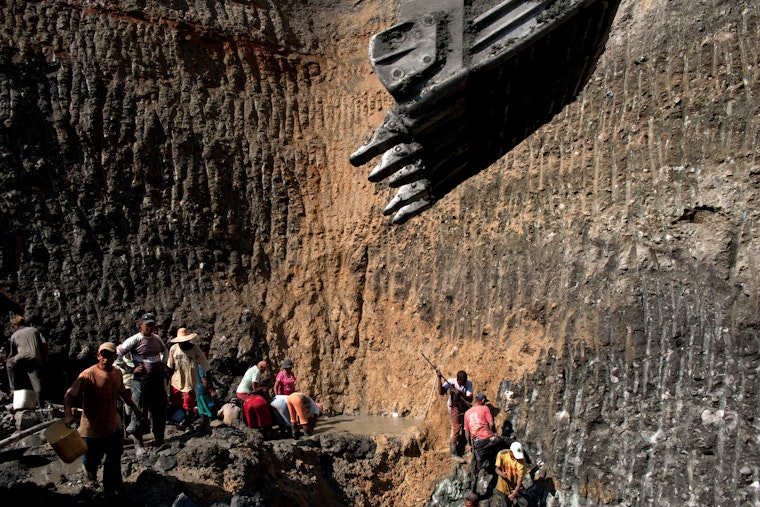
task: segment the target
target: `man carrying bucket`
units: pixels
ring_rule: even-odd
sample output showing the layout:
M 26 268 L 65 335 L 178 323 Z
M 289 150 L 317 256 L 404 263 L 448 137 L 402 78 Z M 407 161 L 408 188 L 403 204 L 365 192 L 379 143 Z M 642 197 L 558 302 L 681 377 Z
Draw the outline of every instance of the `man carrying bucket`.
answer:
M 97 357 L 97 364 L 83 371 L 64 396 L 64 423 L 68 425 L 75 420 L 73 408 L 81 405 L 82 413 L 79 431 L 87 445 L 87 450 L 83 458 L 85 480 L 93 485 L 96 481 L 97 471 L 105 455 L 105 462 L 103 472 L 103 492 L 105 497 L 113 497 L 122 485 L 121 464 L 121 457 L 123 450 L 123 435 L 121 419 L 117 406 L 117 398 L 120 397 L 134 412 L 139 419 L 144 415 L 130 397 L 124 386 L 121 371 L 112 365 L 117 355 L 116 345 L 107 341 L 99 346 Z

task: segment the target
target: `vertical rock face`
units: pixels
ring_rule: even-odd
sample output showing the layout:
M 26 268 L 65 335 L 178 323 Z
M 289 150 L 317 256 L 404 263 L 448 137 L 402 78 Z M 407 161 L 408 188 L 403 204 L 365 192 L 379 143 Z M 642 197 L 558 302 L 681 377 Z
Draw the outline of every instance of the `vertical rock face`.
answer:
M 447 421 L 419 352 L 427 353 L 448 376 L 463 367 L 514 426 L 533 456 L 544 459 L 566 504 L 679 505 L 756 502 L 760 470 L 758 296 L 758 85 L 760 6 L 752 1 L 629 0 L 622 3 L 607 49 L 592 80 L 573 104 L 488 170 L 471 179 L 409 224 L 392 229 L 378 214 L 393 193 L 375 190 L 347 160 L 392 102 L 370 73 L 366 52 L 368 37 L 394 23 L 394 3 L 341 1 L 292 2 L 2 2 L 0 36 L 0 282 L 49 338 L 57 370 L 51 372 L 51 397 L 62 394 L 59 370 L 92 361 L 95 342 L 132 335 L 140 311 L 157 311 L 166 338 L 185 326 L 211 343 L 215 364 L 231 383 L 253 360 L 293 358 L 300 386 L 335 411 L 392 412 L 427 418 L 433 439 L 444 439 Z

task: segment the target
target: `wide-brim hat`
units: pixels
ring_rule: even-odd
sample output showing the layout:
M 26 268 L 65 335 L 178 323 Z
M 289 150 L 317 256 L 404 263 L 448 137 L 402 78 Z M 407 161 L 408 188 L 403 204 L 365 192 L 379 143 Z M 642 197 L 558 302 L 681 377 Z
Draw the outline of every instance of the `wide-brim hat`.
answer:
M 187 342 L 191 340 L 198 335 L 195 333 L 191 333 L 185 328 L 180 328 L 177 333 L 177 336 L 169 340 L 173 343 Z

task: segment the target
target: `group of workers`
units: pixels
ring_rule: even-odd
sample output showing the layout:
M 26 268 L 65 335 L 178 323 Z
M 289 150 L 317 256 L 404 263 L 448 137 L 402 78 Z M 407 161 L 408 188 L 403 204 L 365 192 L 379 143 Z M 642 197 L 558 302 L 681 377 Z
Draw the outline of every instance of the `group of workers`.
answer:
M 497 477 L 494 493 L 499 506 L 513 506 L 528 507 L 528 501 L 523 485 L 523 478 L 528 472 L 525 453 L 521 444 L 511 438 L 511 432 L 503 431 L 501 437 L 497 434 L 493 417 L 489 408 L 486 404 L 489 400 L 484 392 L 474 392 L 472 383 L 465 371 L 458 371 L 456 377 L 447 379 L 437 370 L 439 395 L 448 395 L 447 404 L 451 422 L 450 441 L 450 455 L 457 460 L 461 455 L 465 444 L 469 446 L 472 452 L 474 477 L 480 470 L 493 471 Z M 478 505 L 479 497 L 475 492 L 468 492 L 464 499 L 465 506 Z
M 270 398 L 268 385 L 261 383 L 263 374 L 270 370 L 267 361 L 260 361 L 246 371 L 236 390 L 236 398 L 242 405 L 242 412 L 244 420 L 249 427 L 268 428 L 274 424 L 282 429 L 289 428 L 294 439 L 300 438 L 302 428 L 308 436 L 312 434 L 318 417 L 323 414 L 323 406 L 304 393 L 296 392 L 296 378 L 293 372 L 293 361 L 285 358 L 282 365 L 282 370 L 276 375 L 273 389 L 275 394 Z M 220 411 L 223 416 L 226 411 L 224 407 Z
M 217 415 L 227 424 L 236 424 L 242 420 L 248 427 L 267 428 L 276 425 L 283 429 L 288 427 L 293 438 L 299 438 L 303 429 L 308 436 L 312 434 L 318 417 L 324 413 L 323 406 L 297 390 L 292 360 L 286 359 L 274 382 L 274 396 L 269 397 L 269 386 L 262 380 L 269 368 L 267 361 L 260 361 L 248 369 L 237 386 L 234 398 L 219 408 L 212 368 L 207 357 L 208 349 L 192 343 L 197 334 L 180 328 L 168 347 L 156 332 L 158 328 L 154 314 L 146 313 L 139 320 L 139 332 L 117 345 L 111 342 L 102 343 L 97 350 L 97 363 L 82 372 L 64 396 L 64 423 L 71 424 L 78 415 L 75 407 L 81 407 L 80 433 L 89 447 L 83 458 L 85 481 L 95 482 L 98 469 L 104 457 L 103 490 L 106 496 L 117 494 L 121 486 L 121 455 L 123 451 L 122 415 L 118 409 L 117 400 L 121 399 L 129 417 L 126 433 L 132 435 L 138 455 L 144 452 L 142 436 L 152 431 L 155 448 L 164 442 L 167 408 L 171 411 L 171 420 L 188 429 L 196 418 L 201 419 L 197 432 L 205 435 L 210 429 L 210 420 Z M 450 451 L 452 457 L 459 458 L 468 444 L 472 452 L 475 472 L 482 469 L 491 470 L 498 476 L 494 492 L 501 506 L 528 506 L 522 485 L 524 475 L 528 472 L 522 444 L 511 439 L 510 433 L 498 436 L 485 392 L 475 392 L 466 372 L 460 370 L 454 378 L 446 379 L 436 368 L 440 395 L 448 395 L 447 404 L 451 424 Z M 41 393 L 40 370 L 47 358 L 47 343 L 37 329 L 27 326 L 24 317 L 16 316 L 12 321 L 14 330 L 9 343 L 11 352 L 6 363 L 11 392 L 25 376 L 35 393 Z M 466 505 L 478 505 L 478 495 L 470 491 L 464 498 Z
M 96 364 L 81 372 L 64 396 L 64 423 L 70 424 L 79 419 L 79 432 L 87 444 L 87 451 L 83 457 L 83 470 L 86 483 L 95 484 L 99 467 L 103 461 L 103 493 L 107 498 L 119 495 L 122 483 L 121 466 L 125 431 L 134 440 L 137 455 L 144 454 L 143 435 L 153 433 L 155 449 L 164 443 L 166 421 L 171 420 L 181 428 L 190 428 L 197 417 L 201 424 L 194 430 L 199 436 L 210 432 L 210 420 L 217 415 L 227 424 L 240 424 L 242 419 L 248 426 L 262 428 L 274 425 L 290 428 L 293 438 L 300 438 L 302 428 L 311 436 L 318 418 L 323 412 L 323 407 L 308 396 L 295 390 L 296 382 L 292 360 L 285 360 L 275 380 L 275 395 L 270 399 L 268 386 L 262 383 L 262 374 L 268 370 L 268 364 L 263 360 L 248 369 L 237 387 L 235 397 L 220 408 L 212 369 L 207 356 L 208 350 L 192 342 L 197 334 L 180 328 L 168 347 L 156 332 L 158 328 L 154 314 L 146 313 L 139 320 L 139 332 L 118 344 L 106 341 L 98 347 Z M 129 421 L 124 431 L 118 399 L 123 402 Z

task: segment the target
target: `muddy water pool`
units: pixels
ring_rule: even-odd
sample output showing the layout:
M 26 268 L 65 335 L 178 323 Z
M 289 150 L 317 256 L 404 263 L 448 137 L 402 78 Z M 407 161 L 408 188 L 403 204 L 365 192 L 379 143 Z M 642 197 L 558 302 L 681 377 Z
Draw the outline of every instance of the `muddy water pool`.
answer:
M 416 419 L 401 417 L 378 416 L 368 415 L 340 415 L 338 416 L 320 418 L 317 423 L 315 430 L 315 434 L 330 432 L 343 432 L 366 435 L 393 434 L 402 434 L 412 430 L 420 426 L 421 422 Z

